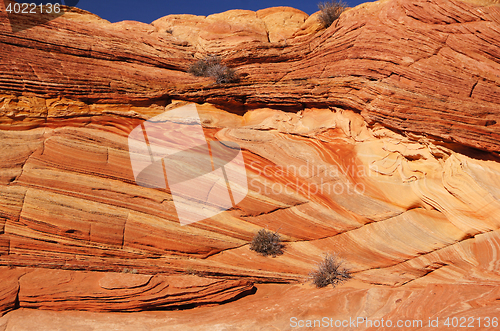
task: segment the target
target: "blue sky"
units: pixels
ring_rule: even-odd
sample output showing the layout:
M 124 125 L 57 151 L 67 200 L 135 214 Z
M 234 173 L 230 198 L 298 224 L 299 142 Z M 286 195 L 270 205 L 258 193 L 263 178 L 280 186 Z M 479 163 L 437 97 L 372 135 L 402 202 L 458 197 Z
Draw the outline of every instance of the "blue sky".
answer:
M 308 0 L 304 1 L 296 0 L 220 0 L 214 1 L 192 0 L 178 0 L 174 1 L 170 0 L 80 0 L 76 7 L 92 12 L 107 20 L 114 22 L 125 20 L 134 20 L 142 22 L 149 23 L 161 17 L 171 14 L 183 14 L 208 15 L 225 11 L 232 9 L 243 9 L 256 10 L 276 6 L 290 6 L 311 14 L 318 10 L 317 4 L 322 0 Z M 345 1 L 350 7 L 355 6 L 366 1 Z

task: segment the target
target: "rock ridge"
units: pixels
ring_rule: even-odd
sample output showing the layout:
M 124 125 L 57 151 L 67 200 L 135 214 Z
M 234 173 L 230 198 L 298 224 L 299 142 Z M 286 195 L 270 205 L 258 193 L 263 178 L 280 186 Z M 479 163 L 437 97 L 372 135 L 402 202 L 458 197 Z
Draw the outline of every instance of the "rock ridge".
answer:
M 489 151 L 499 151 L 499 120 L 498 107 L 500 91 L 500 51 L 498 37 L 500 22 L 500 6 L 494 2 L 464 2 L 456 0 L 409 1 L 405 0 L 392 0 L 364 4 L 346 11 L 335 25 L 325 30 L 320 30 L 316 19 L 292 8 L 272 8 L 256 12 L 237 10 L 205 17 L 189 15 L 170 15 L 149 24 L 128 21 L 112 24 L 81 12 L 70 13 L 44 25 L 16 33 L 11 32 L 5 15 L 1 20 L 0 45 L 2 53 L 0 91 L 22 95 L 36 95 L 44 98 L 61 96 L 93 103 L 185 100 L 223 105 L 229 108 L 248 110 L 265 106 L 293 110 L 316 107 L 338 107 L 360 112 L 368 123 L 379 123 L 400 131 L 425 133 L 453 142 Z M 236 68 L 241 82 L 216 86 L 210 78 L 197 78 L 186 73 L 190 63 L 207 54 L 219 54 L 228 65 Z

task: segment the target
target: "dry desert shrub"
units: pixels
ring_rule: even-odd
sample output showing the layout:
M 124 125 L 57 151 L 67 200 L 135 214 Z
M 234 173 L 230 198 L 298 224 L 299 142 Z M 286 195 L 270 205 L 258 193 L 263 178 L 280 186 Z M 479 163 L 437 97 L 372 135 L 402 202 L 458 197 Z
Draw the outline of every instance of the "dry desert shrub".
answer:
M 265 256 L 269 256 L 270 255 L 274 257 L 283 254 L 283 250 L 284 246 L 281 242 L 281 238 L 277 231 L 275 232 L 269 231 L 265 229 L 261 229 L 254 237 L 250 245 L 250 249 L 255 251 Z
M 223 84 L 235 82 L 237 81 L 237 77 L 234 70 L 221 63 L 220 57 L 212 55 L 209 55 L 204 58 L 199 60 L 193 64 L 189 67 L 188 72 L 196 76 L 209 77 L 214 78 L 217 84 Z
M 326 28 L 332 25 L 333 22 L 339 18 L 343 11 L 347 10 L 347 4 L 342 1 L 330 0 L 332 1 L 319 3 L 318 6 L 320 12 L 318 15 L 318 19 L 322 25 Z
M 131 269 L 125 268 L 122 271 L 122 273 L 125 273 L 136 274 L 139 272 L 135 269 Z
M 312 271 L 309 275 L 313 283 L 316 287 L 321 288 L 325 287 L 331 284 L 333 288 L 334 287 L 352 278 L 351 272 L 346 268 L 342 267 L 343 261 L 337 258 L 337 256 L 327 253 L 323 261 L 319 263 L 316 270 Z

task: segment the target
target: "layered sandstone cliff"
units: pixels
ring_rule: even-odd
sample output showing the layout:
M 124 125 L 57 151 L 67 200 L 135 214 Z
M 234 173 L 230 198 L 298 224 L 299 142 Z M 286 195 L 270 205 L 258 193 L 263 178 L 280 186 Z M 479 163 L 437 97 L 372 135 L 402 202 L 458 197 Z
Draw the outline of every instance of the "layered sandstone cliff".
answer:
M 2 312 L 18 308 L 39 308 L 53 310 L 128 311 L 198 307 L 199 320 L 219 322 L 208 317 L 214 312 L 253 311 L 258 303 L 269 305 L 278 327 L 286 330 L 287 311 L 299 313 L 296 302 L 307 302 L 309 315 L 428 318 L 441 310 L 443 316 L 491 316 L 498 307 L 496 290 L 500 280 L 497 258 L 500 240 L 500 156 L 499 106 L 500 84 L 500 6 L 492 2 L 386 0 L 362 5 L 346 11 L 335 25 L 323 31 L 315 18 L 291 8 L 272 8 L 256 12 L 234 11 L 203 17 L 183 15 L 166 16 L 150 24 L 134 22 L 110 23 L 76 9 L 46 24 L 15 32 L 6 16 L 0 16 L 0 225 L 1 302 Z M 145 120 L 195 101 L 207 139 L 235 142 L 242 148 L 249 187 L 248 196 L 235 208 L 188 226 L 180 226 L 170 190 L 138 187 L 131 168 L 127 135 Z M 339 254 L 353 272 L 355 280 L 334 291 L 322 292 L 302 283 L 326 251 Z M 218 54 L 238 72 L 239 82 L 223 85 L 185 73 L 190 64 L 207 54 Z M 262 227 L 280 231 L 286 243 L 285 253 L 275 258 L 263 257 L 248 249 L 253 235 Z M 4 318 L 15 329 L 29 310 L 21 310 Z M 421 306 L 436 292 L 443 300 L 432 309 Z M 270 320 L 247 318 L 242 330 Z M 278 285 L 292 300 L 276 300 Z M 323 293 L 337 308 L 321 308 Z M 177 325 L 182 326 L 183 312 L 170 312 Z M 227 326 L 239 323 L 228 317 Z M 456 309 L 445 310 L 444 302 Z
M 43 25 L 15 33 L 11 31 L 7 17 L 2 16 L 2 79 L 0 90 L 4 93 L 29 93 L 46 98 L 65 96 L 88 102 L 119 102 L 180 99 L 200 102 L 206 101 L 244 110 L 258 106 L 287 108 L 296 110 L 313 107 L 335 106 L 360 112 L 368 123 L 377 122 L 398 130 L 426 133 L 447 140 L 492 151 L 498 151 L 499 54 L 498 29 L 500 10 L 496 2 L 473 3 L 458 1 L 397 1 L 393 0 L 363 4 L 344 13 L 335 26 L 319 31 L 317 21 L 294 9 L 282 8 L 253 12 L 237 10 L 205 17 L 182 15 L 167 16 L 152 23 L 125 22 L 110 24 L 88 13 L 75 11 Z M 220 55 L 235 68 L 242 80 L 236 84 L 217 86 L 210 81 L 194 77 L 184 72 L 193 61 L 207 53 Z

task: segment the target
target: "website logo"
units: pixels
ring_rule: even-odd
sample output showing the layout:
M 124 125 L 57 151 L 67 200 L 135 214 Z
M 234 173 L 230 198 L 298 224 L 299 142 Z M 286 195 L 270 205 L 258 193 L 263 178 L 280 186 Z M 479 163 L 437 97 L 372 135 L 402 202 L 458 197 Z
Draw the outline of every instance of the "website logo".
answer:
M 152 118 L 135 128 L 129 135 L 128 139 L 130 158 L 135 180 L 138 185 L 151 188 L 169 188 L 171 193 L 181 226 L 200 221 L 216 215 L 237 205 L 248 194 L 248 188 L 246 172 L 243 156 L 240 147 L 235 142 L 213 141 L 207 142 L 195 103 L 184 106 L 171 110 Z

